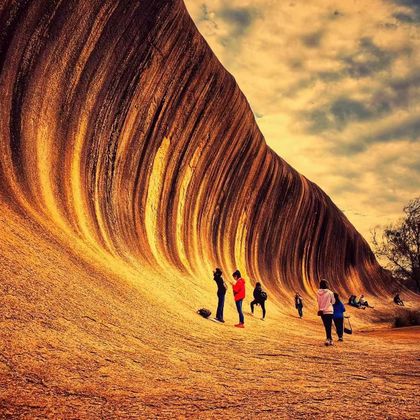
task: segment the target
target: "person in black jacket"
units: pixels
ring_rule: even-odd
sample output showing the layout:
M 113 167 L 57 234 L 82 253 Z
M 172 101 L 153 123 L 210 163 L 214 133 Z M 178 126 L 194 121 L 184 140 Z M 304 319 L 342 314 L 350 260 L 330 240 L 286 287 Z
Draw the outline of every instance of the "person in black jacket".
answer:
M 295 300 L 295 307 L 298 311 L 299 317 L 302 318 L 303 316 L 303 299 L 301 295 L 297 292 L 296 291 Z
M 404 306 L 404 303 L 400 297 L 399 293 L 397 293 L 394 297 L 394 303 L 400 306 Z
M 262 289 L 261 283 L 257 282 L 255 288 L 253 292 L 254 300 L 250 303 L 251 308 L 251 312 L 254 313 L 254 305 L 260 305 L 262 310 L 263 314 L 262 320 L 264 320 L 266 315 L 265 302 L 267 298 L 267 294 Z
M 220 268 L 216 268 L 213 273 L 214 277 L 214 281 L 215 281 L 217 285 L 218 307 L 217 305 L 216 317 L 215 319 L 220 322 L 224 323 L 223 314 L 224 304 L 227 287 L 222 277 L 222 272 Z

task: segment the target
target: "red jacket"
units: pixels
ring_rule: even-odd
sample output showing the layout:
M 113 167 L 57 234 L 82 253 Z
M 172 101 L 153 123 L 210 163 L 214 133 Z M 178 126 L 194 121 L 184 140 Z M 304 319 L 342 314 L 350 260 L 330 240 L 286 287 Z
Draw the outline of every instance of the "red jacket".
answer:
M 245 282 L 243 278 L 239 278 L 235 284 L 233 286 L 233 290 L 235 302 L 245 298 Z

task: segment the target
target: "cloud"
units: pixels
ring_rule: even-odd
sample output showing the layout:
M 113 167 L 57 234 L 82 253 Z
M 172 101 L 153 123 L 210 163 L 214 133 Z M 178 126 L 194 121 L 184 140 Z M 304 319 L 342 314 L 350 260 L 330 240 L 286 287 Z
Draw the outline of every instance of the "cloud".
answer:
M 221 18 L 229 23 L 233 25 L 233 35 L 242 36 L 247 31 L 254 21 L 258 14 L 253 7 L 244 7 L 238 8 L 230 7 L 226 7 L 219 10 L 218 14 Z
M 373 136 L 368 137 L 364 139 L 371 143 L 374 142 L 385 142 L 403 140 L 412 141 L 414 142 L 420 140 L 420 118 L 418 117 L 401 123 L 397 127 L 392 127 L 377 134 Z
M 249 102 L 269 146 L 300 172 L 329 194 L 338 207 L 346 209 L 349 220 L 369 239 L 369 228 L 378 223 L 387 223 L 398 217 L 403 207 L 420 189 L 420 141 L 418 137 L 420 108 L 420 26 L 418 22 L 420 6 L 419 1 L 397 0 L 370 0 L 368 10 L 365 2 L 340 2 L 336 0 L 309 0 L 305 2 L 278 2 L 270 0 L 186 0 L 186 4 L 201 31 L 222 63 L 234 76 Z
M 302 36 L 301 39 L 304 45 L 309 48 L 315 48 L 320 46 L 322 38 L 324 33 L 322 30 L 318 30 L 318 31 L 307 34 Z
M 420 4 L 418 0 L 392 0 L 396 5 L 404 7 L 399 11 L 394 13 L 393 15 L 396 19 L 402 23 L 409 24 L 413 24 L 420 25 Z
M 332 99 L 332 102 L 318 109 L 315 109 L 304 115 L 309 122 L 307 130 L 309 133 L 316 134 L 332 130 L 342 130 L 349 124 L 355 121 L 365 121 L 378 117 L 387 112 L 389 112 L 389 108 L 386 103 L 378 102 L 367 104 L 361 101 L 343 97 Z
M 325 103 L 308 111 L 301 112 L 299 117 L 306 121 L 305 130 L 310 134 L 322 134 L 335 137 L 335 151 L 340 154 L 347 153 L 352 155 L 366 149 L 370 144 L 404 140 L 415 141 L 420 139 L 420 126 L 418 114 L 420 110 L 415 111 L 419 105 L 420 89 L 420 70 L 415 68 L 405 77 L 398 77 L 391 79 L 379 80 L 378 84 L 366 88 L 362 99 L 357 100 L 349 97 L 325 98 Z M 349 125 L 354 135 L 349 134 L 347 138 L 337 144 L 337 132 L 346 129 Z M 354 124 L 363 125 L 369 124 L 368 128 L 362 133 L 354 129 Z M 392 117 L 397 113 L 401 114 L 396 122 Z M 392 120 L 387 123 L 388 116 Z
M 360 79 L 368 79 L 373 76 L 378 77 L 387 77 L 387 72 L 394 62 L 404 57 L 410 56 L 412 52 L 411 48 L 407 45 L 391 48 L 379 48 L 370 37 L 363 37 L 357 41 L 357 45 L 354 50 L 350 51 L 339 52 L 333 56 L 329 55 L 330 65 L 335 70 L 324 70 L 313 72 L 307 72 L 302 79 L 292 85 L 288 90 L 287 94 L 293 96 L 301 90 L 306 88 L 320 81 L 326 84 L 339 82 L 349 78 L 357 81 Z M 290 66 L 298 70 L 305 68 L 301 59 L 296 61 L 291 61 Z M 302 39 L 306 39 L 307 34 Z M 315 48 L 315 43 L 311 45 Z
M 385 69 L 390 65 L 395 55 L 390 51 L 380 48 L 374 43 L 370 37 L 364 37 L 360 39 L 358 49 L 352 53 L 348 53 L 342 56 L 341 59 L 344 65 L 344 70 L 350 77 L 355 78 L 366 77 L 372 75 L 372 74 Z
M 252 7 L 240 7 L 226 6 L 217 11 L 217 16 L 227 24 L 227 33 L 219 38 L 221 43 L 234 54 L 237 55 L 241 49 L 242 39 L 248 32 L 255 21 L 258 17 L 258 12 Z

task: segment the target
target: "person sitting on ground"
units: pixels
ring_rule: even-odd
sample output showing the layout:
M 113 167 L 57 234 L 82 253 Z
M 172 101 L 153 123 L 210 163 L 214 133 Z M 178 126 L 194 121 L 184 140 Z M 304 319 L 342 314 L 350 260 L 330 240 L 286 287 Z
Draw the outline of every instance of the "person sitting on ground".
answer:
M 235 281 L 236 282 L 231 282 L 233 289 L 234 296 L 235 302 L 239 317 L 239 323 L 234 325 L 235 327 L 244 328 L 244 316 L 242 310 L 242 304 L 245 297 L 245 282 L 243 278 L 242 279 L 241 274 L 237 269 L 232 275 Z
M 394 297 L 394 303 L 400 306 L 404 306 L 404 303 L 400 297 L 399 293 L 397 293 Z
M 333 304 L 333 308 L 334 312 L 333 315 L 333 319 L 338 337 L 338 341 L 343 341 L 344 321 L 344 312 L 346 311 L 344 305 L 341 301 L 339 297 L 338 293 L 334 293 L 335 303 Z
M 224 308 L 225 296 L 227 288 L 226 284 L 223 279 L 222 274 L 222 272 L 220 268 L 216 268 L 213 273 L 214 279 L 217 285 L 217 290 L 218 304 L 215 319 L 220 322 L 225 323 L 223 313 Z
M 295 307 L 298 311 L 299 317 L 302 318 L 303 316 L 303 297 L 297 292 L 296 291 L 295 298 Z
M 262 318 L 260 319 L 264 320 L 266 315 L 265 302 L 267 299 L 267 294 L 266 292 L 262 290 L 261 282 L 257 282 L 255 288 L 253 292 L 254 300 L 250 303 L 252 315 L 254 312 L 254 305 L 260 305 L 262 310 Z
M 359 301 L 357 301 L 357 299 L 355 295 L 351 295 L 349 299 L 349 305 L 350 305 L 359 309 L 365 309 L 365 307 L 360 305 Z
M 370 306 L 367 300 L 364 299 L 364 295 L 362 294 L 359 299 L 359 300 L 358 304 L 359 302 L 360 307 L 364 307 L 373 308 L 373 306 Z
M 333 305 L 335 302 L 334 294 L 328 287 L 328 283 L 324 278 L 320 282 L 320 287 L 317 293 L 318 310 L 318 314 L 321 318 L 324 325 L 325 330 L 326 334 L 325 346 L 332 346 L 333 342 L 331 332 L 333 316 Z

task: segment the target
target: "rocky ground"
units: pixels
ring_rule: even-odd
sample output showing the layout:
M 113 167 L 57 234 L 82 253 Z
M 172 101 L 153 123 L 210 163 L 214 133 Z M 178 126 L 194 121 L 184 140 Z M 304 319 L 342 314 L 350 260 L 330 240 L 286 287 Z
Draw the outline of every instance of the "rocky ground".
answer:
M 269 300 L 267 321 L 263 321 L 247 313 L 245 330 L 234 329 L 236 314 L 229 294 L 224 325 L 200 318 L 194 311 L 199 306 L 215 307 L 214 284 L 205 289 L 184 276 L 174 280 L 172 276 L 163 279 L 146 272 L 116 276 L 95 258 L 89 260 L 90 251 L 81 252 L 76 242 L 71 247 L 27 220 L 4 210 L 0 217 L 2 236 L 0 268 L 1 291 L 0 330 L 0 418 L 7 418 L 268 418 L 393 418 L 416 419 L 420 417 L 420 328 L 391 330 L 386 322 L 375 323 L 374 319 L 392 316 L 392 303 L 372 301 L 377 308 L 367 311 L 347 310 L 352 317 L 355 333 L 329 349 L 323 345 L 323 330 L 312 302 L 307 302 L 304 319 L 298 319 L 292 305 L 276 304 Z

